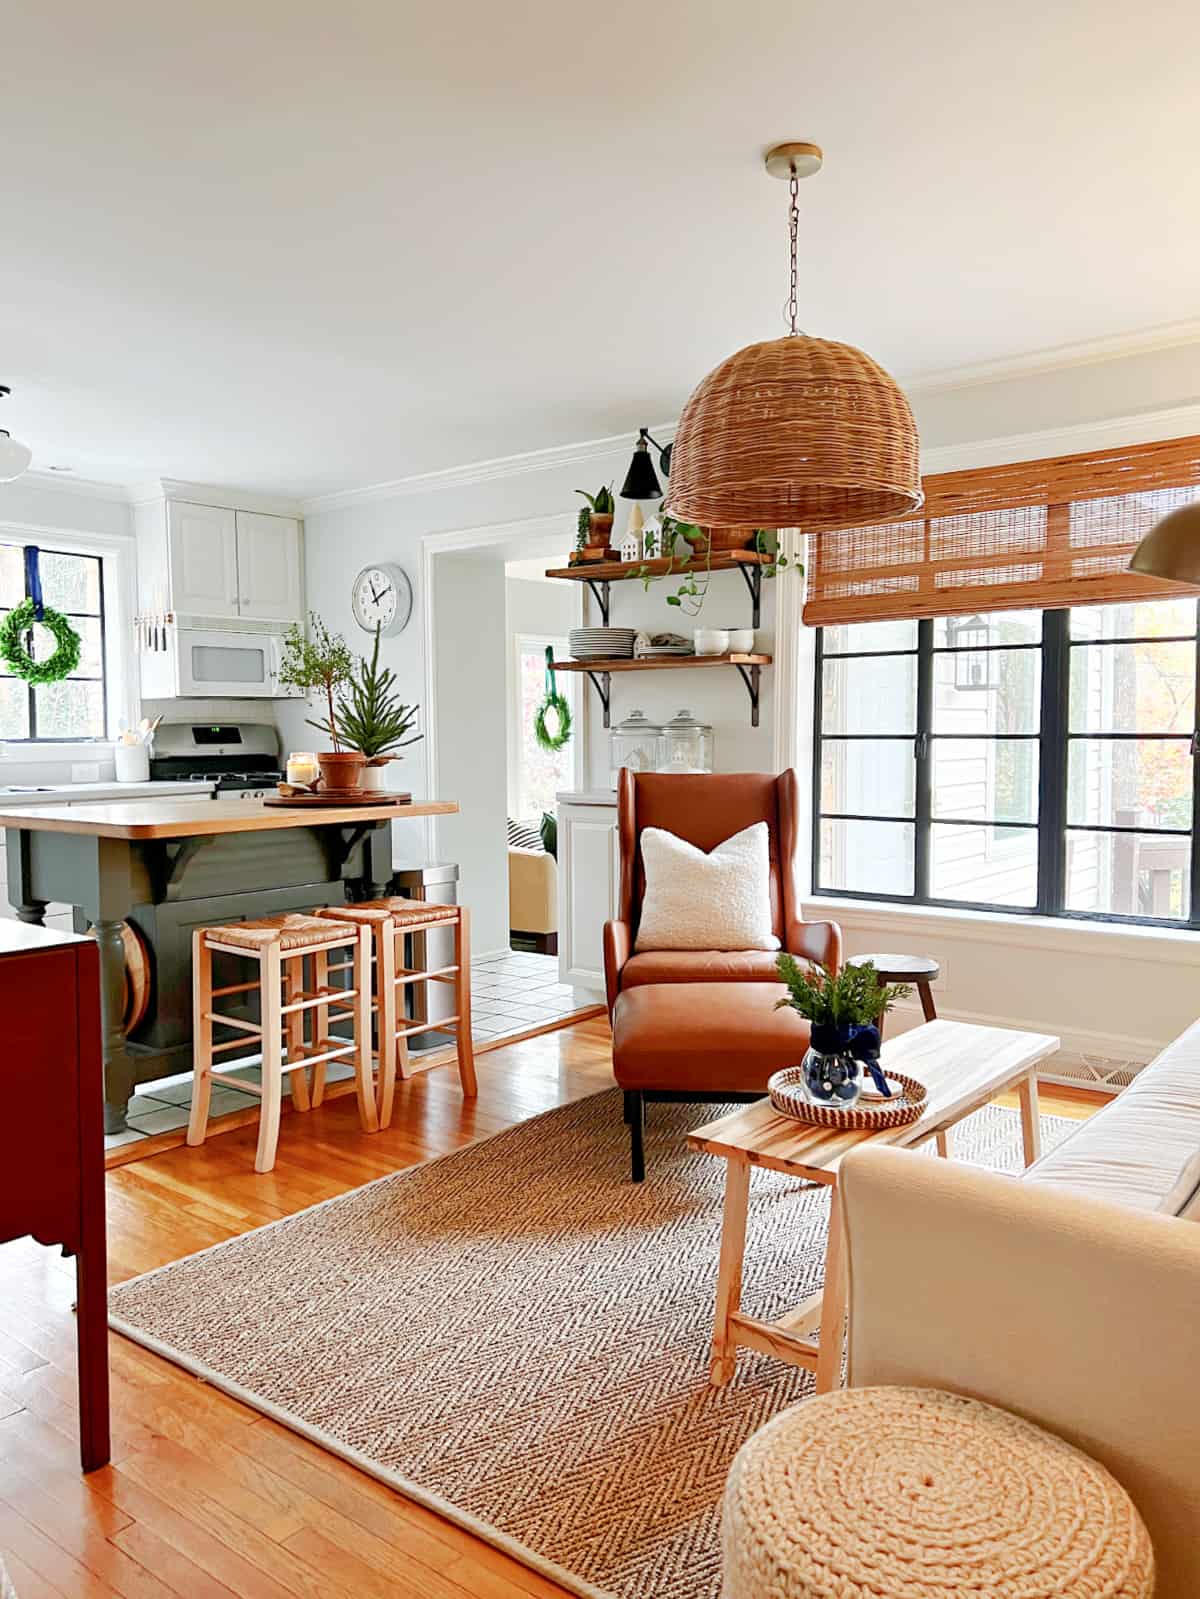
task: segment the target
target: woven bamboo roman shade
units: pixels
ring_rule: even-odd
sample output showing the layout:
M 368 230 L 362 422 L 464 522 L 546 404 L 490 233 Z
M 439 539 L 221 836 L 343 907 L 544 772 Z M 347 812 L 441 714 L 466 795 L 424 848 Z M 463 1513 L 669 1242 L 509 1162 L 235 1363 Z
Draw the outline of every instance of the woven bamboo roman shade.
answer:
M 1161 516 L 1200 496 L 1200 437 L 925 477 L 925 505 L 918 517 L 809 535 L 809 586 L 803 621 L 811 625 L 1025 608 L 1039 609 L 1200 592 L 1181 584 L 1131 573 L 1126 569 L 1134 548 Z

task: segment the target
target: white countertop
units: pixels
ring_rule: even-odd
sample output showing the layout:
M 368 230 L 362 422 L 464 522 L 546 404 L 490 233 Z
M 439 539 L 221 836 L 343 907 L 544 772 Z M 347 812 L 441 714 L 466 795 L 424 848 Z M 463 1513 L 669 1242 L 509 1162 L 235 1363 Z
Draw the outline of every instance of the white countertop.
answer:
M 128 783 L 104 782 L 49 784 L 35 788 L 22 786 L 16 791 L 8 792 L 0 780 L 0 808 L 6 810 L 25 805 L 44 805 L 75 801 L 132 800 L 188 794 L 201 798 L 212 793 L 216 786 L 214 782 L 196 782 L 188 780 L 165 780 Z
M 615 790 L 604 790 L 559 791 L 556 795 L 556 800 L 562 804 L 615 806 L 618 802 Z

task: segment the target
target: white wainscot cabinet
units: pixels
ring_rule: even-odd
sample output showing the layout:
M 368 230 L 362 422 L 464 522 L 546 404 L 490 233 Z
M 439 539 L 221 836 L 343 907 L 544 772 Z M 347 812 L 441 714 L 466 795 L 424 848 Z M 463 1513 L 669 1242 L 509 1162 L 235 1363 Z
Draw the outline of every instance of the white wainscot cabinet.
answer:
M 610 792 L 566 792 L 558 795 L 558 920 L 560 981 L 602 996 L 604 991 L 603 926 L 616 915 L 620 868 L 616 820 L 616 795 Z

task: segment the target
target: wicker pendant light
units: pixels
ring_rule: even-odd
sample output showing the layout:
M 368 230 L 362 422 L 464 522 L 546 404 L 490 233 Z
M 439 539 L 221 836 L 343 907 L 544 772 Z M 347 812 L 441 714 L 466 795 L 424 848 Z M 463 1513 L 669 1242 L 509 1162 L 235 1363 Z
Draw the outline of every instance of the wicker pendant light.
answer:
M 706 377 L 686 403 L 675 437 L 670 477 L 669 510 L 678 519 L 703 526 L 794 527 L 817 530 L 873 523 L 913 513 L 922 503 L 918 435 L 910 406 L 894 380 L 869 356 L 852 346 L 809 336 L 798 329 L 797 262 L 798 180 L 820 170 L 823 155 L 816 145 L 794 143 L 774 147 L 765 158 L 768 172 L 790 183 L 791 292 L 788 304 L 790 331 L 786 337 L 750 345 L 731 356 Z

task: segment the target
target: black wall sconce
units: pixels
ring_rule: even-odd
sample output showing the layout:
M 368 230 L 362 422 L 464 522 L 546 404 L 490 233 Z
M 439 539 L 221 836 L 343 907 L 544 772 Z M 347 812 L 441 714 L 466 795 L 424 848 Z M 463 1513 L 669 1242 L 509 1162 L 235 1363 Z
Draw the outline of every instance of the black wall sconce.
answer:
M 659 466 L 664 477 L 669 476 L 672 445 L 662 446 L 651 436 L 647 428 L 639 428 L 639 435 L 628 471 L 620 492 L 620 497 L 631 500 L 645 500 L 661 498 L 663 491 L 650 454 L 651 444 L 659 453 Z

